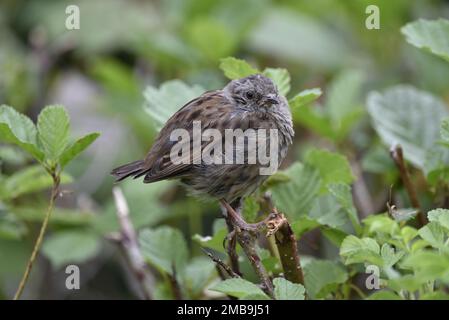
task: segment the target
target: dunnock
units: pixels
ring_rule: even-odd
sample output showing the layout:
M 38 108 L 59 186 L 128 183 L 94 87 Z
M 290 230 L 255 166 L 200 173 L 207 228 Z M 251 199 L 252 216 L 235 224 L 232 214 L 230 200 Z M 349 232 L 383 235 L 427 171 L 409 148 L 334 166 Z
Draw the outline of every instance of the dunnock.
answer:
M 230 141 L 225 140 L 226 134 L 225 129 L 241 129 L 245 133 L 249 129 L 265 129 L 266 134 L 257 135 L 256 151 L 260 148 L 259 143 L 271 143 L 276 153 L 269 156 L 277 159 L 275 170 L 284 158 L 294 135 L 290 111 L 286 99 L 280 95 L 274 83 L 268 77 L 258 74 L 231 81 L 223 90 L 208 91 L 185 105 L 170 118 L 160 132 L 145 159 L 129 163 L 114 169 L 111 174 L 119 181 L 131 176 L 135 178 L 144 176 L 144 183 L 150 183 L 166 179 L 178 178 L 192 190 L 194 194 L 212 196 L 228 203 L 237 203 L 244 197 L 255 191 L 268 176 L 260 174 L 260 169 L 267 166 L 258 159 L 254 162 L 249 160 L 249 149 L 254 136 L 248 135 L 243 145 L 230 147 L 231 155 L 224 152 Z M 195 147 L 193 132 L 196 120 L 201 122 L 201 130 L 214 129 L 222 135 L 195 144 L 202 149 L 209 148 L 211 157 L 217 161 L 207 163 Z M 190 139 L 180 145 L 177 139 L 172 139 L 171 134 L 177 129 L 184 129 L 189 133 Z M 178 142 L 178 149 L 186 148 L 190 151 L 180 156 L 181 161 L 173 161 L 172 149 Z M 272 128 L 278 133 L 275 140 L 269 132 Z M 243 163 L 235 162 L 236 158 L 243 155 Z

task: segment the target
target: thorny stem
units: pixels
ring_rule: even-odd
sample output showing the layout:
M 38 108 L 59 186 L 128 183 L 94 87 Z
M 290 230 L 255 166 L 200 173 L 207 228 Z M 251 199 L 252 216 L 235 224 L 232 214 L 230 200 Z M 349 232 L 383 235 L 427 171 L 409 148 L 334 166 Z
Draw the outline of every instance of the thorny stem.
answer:
M 402 181 L 405 187 L 411 203 L 414 208 L 418 210 L 418 217 L 419 223 L 423 226 L 428 223 L 426 216 L 422 212 L 419 200 L 414 186 L 411 181 L 409 172 L 405 163 L 403 156 L 403 151 L 401 145 L 395 145 L 390 148 L 390 154 L 395 163 L 399 170 Z
M 116 210 L 119 223 L 121 229 L 120 234 L 117 240 L 124 252 L 130 267 L 141 288 L 142 293 L 145 300 L 150 300 L 153 298 L 152 291 L 154 284 L 154 280 L 153 276 L 148 269 L 142 256 L 137 240 L 137 236 L 129 216 L 129 209 L 125 198 L 120 188 L 116 187 L 113 190 L 113 194 L 115 202 Z
M 52 171 L 48 173 L 50 173 L 53 179 L 53 184 L 51 192 L 50 201 L 37 239 L 34 246 L 32 253 L 30 257 L 18 288 L 14 296 L 14 300 L 18 300 L 21 296 L 26 284 L 33 266 L 35 260 L 38 254 L 46 231 L 54 206 L 56 198 L 58 197 L 60 181 L 60 175 L 54 172 L 56 171 Z

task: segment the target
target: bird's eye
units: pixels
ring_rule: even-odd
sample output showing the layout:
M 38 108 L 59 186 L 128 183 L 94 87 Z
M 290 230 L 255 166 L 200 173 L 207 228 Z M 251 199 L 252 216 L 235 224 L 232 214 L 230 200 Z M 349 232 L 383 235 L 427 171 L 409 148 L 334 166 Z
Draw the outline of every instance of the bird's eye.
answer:
M 249 91 L 247 92 L 246 93 L 246 98 L 249 99 L 253 99 L 255 95 L 253 91 Z

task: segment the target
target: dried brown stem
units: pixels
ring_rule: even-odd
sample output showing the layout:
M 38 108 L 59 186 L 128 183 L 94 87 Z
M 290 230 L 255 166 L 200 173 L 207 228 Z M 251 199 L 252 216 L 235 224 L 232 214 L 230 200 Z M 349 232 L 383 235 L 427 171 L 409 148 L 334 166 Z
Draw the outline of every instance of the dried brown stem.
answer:
M 297 241 L 289 223 L 283 214 L 277 213 L 268 224 L 268 236 L 274 234 L 281 262 L 284 272 L 284 277 L 288 280 L 294 283 L 298 283 L 304 285 L 304 277 L 298 252 Z
M 154 287 L 154 278 L 147 266 L 140 251 L 138 244 L 136 233 L 129 216 L 129 209 L 125 198 L 120 188 L 114 186 L 113 192 L 118 220 L 121 228 L 119 237 L 116 239 L 122 248 L 131 269 L 141 288 L 144 299 L 149 300 L 153 298 L 152 292 Z
M 390 154 L 395 163 L 398 168 L 400 173 L 401 179 L 405 187 L 411 203 L 414 208 L 418 210 L 418 218 L 419 222 L 422 226 L 428 223 L 426 216 L 422 212 L 420 203 L 414 186 L 411 181 L 410 175 L 404 160 L 402 147 L 399 145 L 395 145 L 390 148 Z

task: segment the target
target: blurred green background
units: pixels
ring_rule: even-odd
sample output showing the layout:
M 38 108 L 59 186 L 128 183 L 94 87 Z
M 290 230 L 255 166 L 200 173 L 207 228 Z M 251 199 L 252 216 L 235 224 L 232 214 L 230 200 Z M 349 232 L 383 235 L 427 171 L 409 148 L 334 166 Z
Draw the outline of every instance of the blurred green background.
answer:
M 111 191 L 113 180 L 108 172 L 117 165 L 143 157 L 157 132 L 155 123 L 145 110 L 144 89 L 174 79 L 209 90 L 223 87 L 227 82 L 218 66 L 222 57 L 234 56 L 246 60 L 256 67 L 280 67 L 288 69 L 292 78 L 292 92 L 320 86 L 324 93 L 319 102 L 324 109 L 334 104 L 356 111 L 346 124 L 329 122 L 335 131 L 326 135 L 326 129 L 312 130 L 298 112 L 294 114 L 296 139 L 284 167 L 297 160 L 311 147 L 323 147 L 345 154 L 354 165 L 353 172 L 365 179 L 355 183 L 363 198 L 368 193 L 371 200 L 356 202 L 357 209 L 364 215 L 384 210 L 389 186 L 398 178 L 386 149 L 382 148 L 368 120 L 364 105 L 367 92 L 402 83 L 409 83 L 449 100 L 449 64 L 408 44 L 399 30 L 403 25 L 418 18 L 449 17 L 449 1 L 369 0 L 325 0 L 307 1 L 233 0 L 97 1 L 3 0 L 0 5 L 0 104 L 10 105 L 34 119 L 45 104 L 63 104 L 69 111 L 75 136 L 96 130 L 102 135 L 92 147 L 67 169 L 75 181 L 63 187 L 64 197 L 59 200 L 44 247 L 44 255 L 34 269 L 24 297 L 47 299 L 78 299 L 82 298 L 129 299 L 138 296 L 135 283 L 118 248 L 104 237 L 118 229 Z M 217 204 L 201 202 L 186 196 L 184 189 L 174 181 L 147 185 L 131 180 L 122 184 L 136 228 L 163 224 L 177 227 L 188 240 L 195 234 L 209 235 L 220 212 Z M 13 200 L 19 220 L 11 222 L 19 232 L 12 236 L 0 236 L 0 298 L 10 298 L 18 283 L 38 230 L 48 196 L 47 192 L 36 192 Z M 3 145 L 0 149 L 1 175 L 7 176 L 30 163 L 30 158 L 11 147 Z M 331 257 L 335 254 L 318 233 L 310 233 L 301 242 L 301 253 L 317 257 Z M 81 290 L 66 291 L 64 265 L 73 261 L 81 267 Z M 81 29 L 69 31 L 65 29 L 65 7 L 70 4 L 78 4 L 81 14 Z M 366 8 L 370 3 L 380 7 L 380 30 L 365 29 Z M 193 257 L 205 258 L 197 244 L 189 240 L 188 245 Z M 78 246 L 66 260 L 63 254 L 70 243 Z M 157 296 L 170 297 L 165 287 L 159 286 Z

